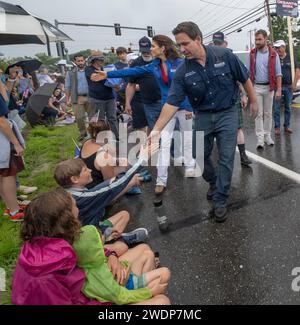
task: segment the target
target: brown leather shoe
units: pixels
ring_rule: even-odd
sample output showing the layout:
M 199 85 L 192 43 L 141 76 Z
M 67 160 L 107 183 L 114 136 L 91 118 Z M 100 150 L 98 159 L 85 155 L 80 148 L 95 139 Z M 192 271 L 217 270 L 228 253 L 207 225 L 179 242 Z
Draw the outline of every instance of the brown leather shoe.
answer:
M 160 195 L 163 194 L 166 188 L 164 186 L 160 185 L 156 185 L 155 189 L 155 193 L 156 195 Z
M 293 132 L 290 128 L 285 128 L 285 133 L 290 134 L 294 133 Z
M 275 128 L 275 135 L 277 136 L 281 134 L 280 128 Z

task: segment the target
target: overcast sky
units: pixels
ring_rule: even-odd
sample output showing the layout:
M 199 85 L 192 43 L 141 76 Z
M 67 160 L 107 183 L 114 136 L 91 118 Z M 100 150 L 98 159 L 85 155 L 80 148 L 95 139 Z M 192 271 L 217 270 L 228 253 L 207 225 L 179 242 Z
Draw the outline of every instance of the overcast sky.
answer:
M 74 0 L 42 0 L 7 0 L 6 2 L 20 5 L 26 10 L 31 12 L 52 23 L 57 19 L 58 21 L 103 24 L 113 25 L 115 22 L 125 26 L 142 27 L 152 26 L 157 34 L 165 34 L 171 36 L 171 31 L 179 22 L 190 20 L 197 22 L 201 30 L 206 34 L 225 25 L 250 10 L 261 5 L 264 1 L 260 0 L 245 1 L 241 0 L 210 0 L 206 1 L 196 0 Z M 122 30 L 122 37 L 115 36 L 114 29 L 85 27 L 60 26 L 61 30 L 68 34 L 75 41 L 65 43 L 71 53 L 84 49 L 97 49 L 104 50 L 113 46 L 121 46 L 137 48 L 138 39 L 145 35 L 145 32 Z M 234 33 L 228 37 L 230 47 L 236 50 L 244 50 L 249 42 L 250 37 L 248 31 L 255 28 L 266 28 L 266 20 L 245 27 L 241 33 Z M 0 46 L 0 52 L 4 53 L 7 57 L 11 57 L 27 55 L 32 56 L 37 53 L 46 51 L 46 46 L 32 45 L 26 45 L 16 46 Z M 52 44 L 52 55 L 56 55 L 56 48 Z

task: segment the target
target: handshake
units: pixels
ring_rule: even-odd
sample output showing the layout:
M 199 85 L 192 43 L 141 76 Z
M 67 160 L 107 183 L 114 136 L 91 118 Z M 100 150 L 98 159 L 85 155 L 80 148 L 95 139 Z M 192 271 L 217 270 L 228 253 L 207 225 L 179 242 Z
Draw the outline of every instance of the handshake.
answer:
M 142 145 L 141 146 L 139 154 L 139 160 L 142 164 L 146 164 L 152 156 L 153 156 L 158 152 L 160 145 L 159 146 L 160 133 L 158 132 L 152 132 L 148 138 L 146 143 Z

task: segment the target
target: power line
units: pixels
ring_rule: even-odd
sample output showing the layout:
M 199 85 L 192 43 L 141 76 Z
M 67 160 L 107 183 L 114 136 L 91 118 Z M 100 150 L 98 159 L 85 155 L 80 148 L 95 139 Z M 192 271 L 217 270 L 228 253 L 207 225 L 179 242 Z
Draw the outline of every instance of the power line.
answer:
M 246 10 L 250 9 L 248 6 L 248 8 L 229 6 L 217 4 L 212 2 L 203 0 L 199 0 L 199 1 L 204 3 L 209 4 L 220 7 L 233 9 L 236 10 Z
M 248 19 L 244 20 L 238 24 L 232 25 L 224 29 L 222 29 L 222 31 L 225 35 L 229 35 L 233 33 L 233 32 L 237 32 L 242 30 L 244 27 L 256 22 L 260 21 L 261 19 L 267 16 L 267 14 L 263 12 L 260 12 L 260 15 L 257 15 Z M 211 34 L 205 38 L 206 43 L 208 40 L 213 34 Z M 250 19 L 252 18 L 252 19 L 249 23 L 249 19 Z M 244 23 L 247 23 L 243 25 L 240 25 Z M 234 30 L 232 33 L 232 29 L 234 29 Z
M 195 16 L 196 18 L 198 14 L 202 11 L 203 11 L 203 8 L 200 8 L 196 13 L 189 18 L 188 19 L 188 20 L 192 20 Z M 205 9 L 207 9 L 206 7 Z
M 204 39 L 208 38 L 214 34 L 216 32 L 220 30 L 224 31 L 230 28 L 246 21 L 252 18 L 254 18 L 255 15 L 260 15 L 263 11 L 264 13 L 264 6 L 262 6 L 258 8 L 259 9 L 252 10 L 246 13 L 242 16 L 241 17 L 237 17 L 225 25 L 221 26 L 216 29 L 211 31 L 204 36 Z
M 258 7 L 253 8 L 250 10 L 246 12 L 241 16 L 236 17 L 230 21 L 218 28 L 206 34 L 204 37 L 207 35 L 210 35 L 216 31 L 221 30 L 229 26 L 234 23 L 237 23 L 243 20 L 248 18 L 249 16 L 261 11 L 264 10 L 264 5 L 262 4 L 261 6 L 257 8 Z
M 210 25 L 214 25 L 212 24 L 220 19 L 220 22 L 224 23 L 223 22 L 225 21 L 227 14 L 231 13 L 232 9 L 224 9 L 226 10 L 221 10 L 222 12 L 218 15 L 216 15 L 213 11 L 212 16 L 206 17 L 206 19 L 202 20 L 201 21 L 201 25 L 204 25 L 209 22 Z M 230 4 L 232 4 L 236 1 L 231 1 Z M 197 23 L 200 22 L 200 20 L 198 20 Z M 239 4 L 241 3 L 240 1 Z
M 242 26 L 241 26 L 237 29 L 228 33 L 226 33 L 227 36 L 239 31 L 240 30 L 247 26 L 252 24 L 258 20 L 254 20 L 250 22 Z M 265 14 L 259 17 L 260 20 L 266 17 L 267 15 Z

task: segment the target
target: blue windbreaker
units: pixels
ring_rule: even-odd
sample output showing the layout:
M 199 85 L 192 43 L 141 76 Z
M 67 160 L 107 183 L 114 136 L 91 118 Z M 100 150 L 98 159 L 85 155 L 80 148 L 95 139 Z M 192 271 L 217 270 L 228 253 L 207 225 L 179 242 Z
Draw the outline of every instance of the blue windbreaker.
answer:
M 166 102 L 168 97 L 168 93 L 170 89 L 174 75 L 177 69 L 183 61 L 180 57 L 175 60 L 167 60 L 166 63 L 168 71 L 168 77 L 169 81 L 167 85 L 163 79 L 160 65 L 162 60 L 158 59 L 153 60 L 150 64 L 144 66 L 115 71 L 111 71 L 107 73 L 107 78 L 119 78 L 128 77 L 139 76 L 150 73 L 154 75 L 159 85 L 161 93 L 161 101 L 162 107 Z M 179 108 L 182 110 L 193 111 L 193 110 L 187 98 L 182 102 Z

